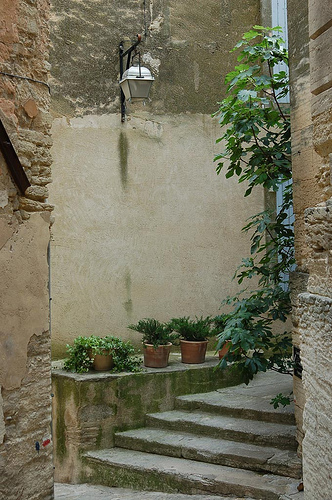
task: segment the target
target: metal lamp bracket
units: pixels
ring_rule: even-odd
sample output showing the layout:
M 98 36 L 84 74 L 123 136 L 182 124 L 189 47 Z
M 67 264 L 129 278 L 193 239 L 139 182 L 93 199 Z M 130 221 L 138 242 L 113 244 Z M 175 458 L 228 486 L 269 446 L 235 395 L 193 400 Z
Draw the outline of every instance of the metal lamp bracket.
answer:
M 124 43 L 122 40 L 119 45 L 120 67 L 120 78 L 121 78 L 125 70 L 129 69 L 130 63 L 130 56 L 131 54 L 141 42 L 142 38 L 140 34 L 137 34 L 137 40 L 131 47 L 126 50 L 124 50 Z M 125 122 L 125 97 L 123 92 L 121 88 L 120 90 L 121 94 L 121 122 Z M 124 71 L 124 59 L 127 55 L 126 67 Z

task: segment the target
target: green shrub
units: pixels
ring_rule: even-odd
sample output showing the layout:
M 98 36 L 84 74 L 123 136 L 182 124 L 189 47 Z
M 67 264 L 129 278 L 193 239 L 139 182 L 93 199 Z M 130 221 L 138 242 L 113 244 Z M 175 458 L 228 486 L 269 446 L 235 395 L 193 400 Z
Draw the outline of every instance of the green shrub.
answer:
M 114 366 L 111 371 L 114 372 L 120 372 L 125 371 L 134 372 L 140 370 L 141 360 L 135 354 L 135 349 L 130 341 L 125 342 L 119 338 L 112 336 L 100 337 L 92 335 L 88 337 L 79 336 L 74 341 L 74 346 L 67 345 L 68 358 L 64 361 L 64 370 L 80 373 L 88 372 L 92 366 L 95 354 L 104 354 L 105 352 L 111 352 L 113 358 Z
M 189 317 L 182 317 L 180 318 L 173 318 L 169 323 L 169 325 L 173 331 L 177 332 L 183 340 L 190 341 L 202 341 L 214 334 L 211 328 L 213 320 L 209 317 L 203 318 L 203 317 L 192 319 Z
M 142 334 L 142 343 L 152 344 L 156 348 L 160 345 L 165 345 L 170 342 L 174 343 L 173 342 L 177 339 L 178 335 L 172 333 L 172 327 L 167 323 L 162 323 L 155 319 L 151 318 L 144 318 L 146 319 L 139 320 L 136 324 L 132 324 L 127 327 Z

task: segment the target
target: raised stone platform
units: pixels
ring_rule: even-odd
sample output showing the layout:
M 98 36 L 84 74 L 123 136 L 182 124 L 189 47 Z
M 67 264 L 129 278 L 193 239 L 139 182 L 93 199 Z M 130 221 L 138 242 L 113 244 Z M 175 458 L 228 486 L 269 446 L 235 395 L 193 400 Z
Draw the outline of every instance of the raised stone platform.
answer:
M 114 374 L 107 372 L 90 372 L 86 374 L 76 374 L 61 370 L 62 362 L 54 362 L 52 375 L 53 405 L 53 432 L 55 480 L 66 483 L 82 483 L 82 467 L 81 456 L 85 451 L 113 448 L 115 432 L 145 426 L 145 414 L 173 410 L 176 396 L 208 392 L 221 388 L 237 385 L 241 382 L 239 375 L 235 371 L 215 369 L 218 363 L 217 356 L 209 353 L 204 364 L 188 365 L 180 362 L 180 354 L 171 354 L 169 366 L 163 369 L 143 368 L 143 372 Z
M 291 498 L 301 498 L 297 488 L 301 480 L 301 461 L 296 454 L 296 448 L 293 406 L 274 410 L 270 400 L 280 391 L 286 394 L 292 390 L 292 377 L 272 372 L 258 374 L 248 386 L 243 384 L 206 393 L 177 396 L 173 410 L 146 415 L 146 427 L 115 433 L 116 448 L 86 452 L 83 457 L 85 465 L 84 479 L 95 484 L 169 493 L 220 495 L 232 495 L 238 498 L 252 497 L 256 499 L 275 500 Z

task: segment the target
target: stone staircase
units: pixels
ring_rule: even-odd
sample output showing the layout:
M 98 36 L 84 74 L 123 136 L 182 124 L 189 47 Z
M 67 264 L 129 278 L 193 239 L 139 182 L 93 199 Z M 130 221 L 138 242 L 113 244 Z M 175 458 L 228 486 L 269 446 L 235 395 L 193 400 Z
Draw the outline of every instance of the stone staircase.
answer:
M 224 495 L 267 500 L 303 497 L 297 490 L 301 475 L 301 463 L 296 454 L 294 413 L 291 408 L 274 410 L 270 403 L 271 398 L 278 392 L 283 392 L 282 383 L 290 384 L 291 380 L 280 379 L 281 375 L 272 373 L 260 378 L 248 386 L 243 385 L 203 394 L 181 396 L 176 399 L 175 410 L 147 415 L 145 428 L 120 432 L 115 435 L 116 448 L 86 452 L 84 459 L 86 465 L 85 480 L 98 484 L 154 491 L 175 492 L 190 494 Z

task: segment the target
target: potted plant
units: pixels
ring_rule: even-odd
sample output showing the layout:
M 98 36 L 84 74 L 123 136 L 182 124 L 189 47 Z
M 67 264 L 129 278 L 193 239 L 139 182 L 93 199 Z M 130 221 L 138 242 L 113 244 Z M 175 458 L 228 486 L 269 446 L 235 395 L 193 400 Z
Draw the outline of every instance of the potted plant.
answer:
M 230 340 L 223 341 L 222 335 L 227 321 L 230 317 L 230 315 L 224 313 L 217 316 L 213 319 L 214 329 L 215 334 L 217 339 L 216 351 L 218 351 L 219 358 L 220 360 L 224 358 L 228 352 L 232 344 Z
M 137 324 L 132 324 L 127 327 L 142 334 L 144 364 L 146 367 L 159 368 L 167 367 L 172 343 L 178 336 L 172 332 L 172 327 L 168 324 L 164 323 L 152 318 L 147 318 L 145 319 L 139 320 Z
M 211 326 L 212 321 L 210 317 L 203 318 L 203 317 L 192 319 L 189 317 L 182 317 L 180 318 L 173 318 L 169 323 L 173 331 L 177 332 L 180 336 L 181 360 L 183 363 L 196 364 L 204 363 L 208 341 L 208 337 L 212 335 Z
M 89 357 L 92 359 L 92 368 L 96 371 L 109 371 L 114 365 L 113 357 L 113 353 L 115 345 L 114 341 L 114 337 L 100 337 L 92 335 L 93 336 L 87 337 L 88 341 L 87 341 L 89 345 L 88 352 Z
M 67 351 L 69 355 L 64 364 L 64 369 L 79 373 L 83 373 L 93 369 L 97 371 L 108 371 L 112 369 L 112 371 L 138 371 L 141 361 L 134 356 L 135 352 L 134 346 L 129 341 L 125 342 L 119 338 L 112 336 L 100 337 L 92 335 L 88 337 L 77 337 L 74 341 L 74 346 L 67 345 Z

